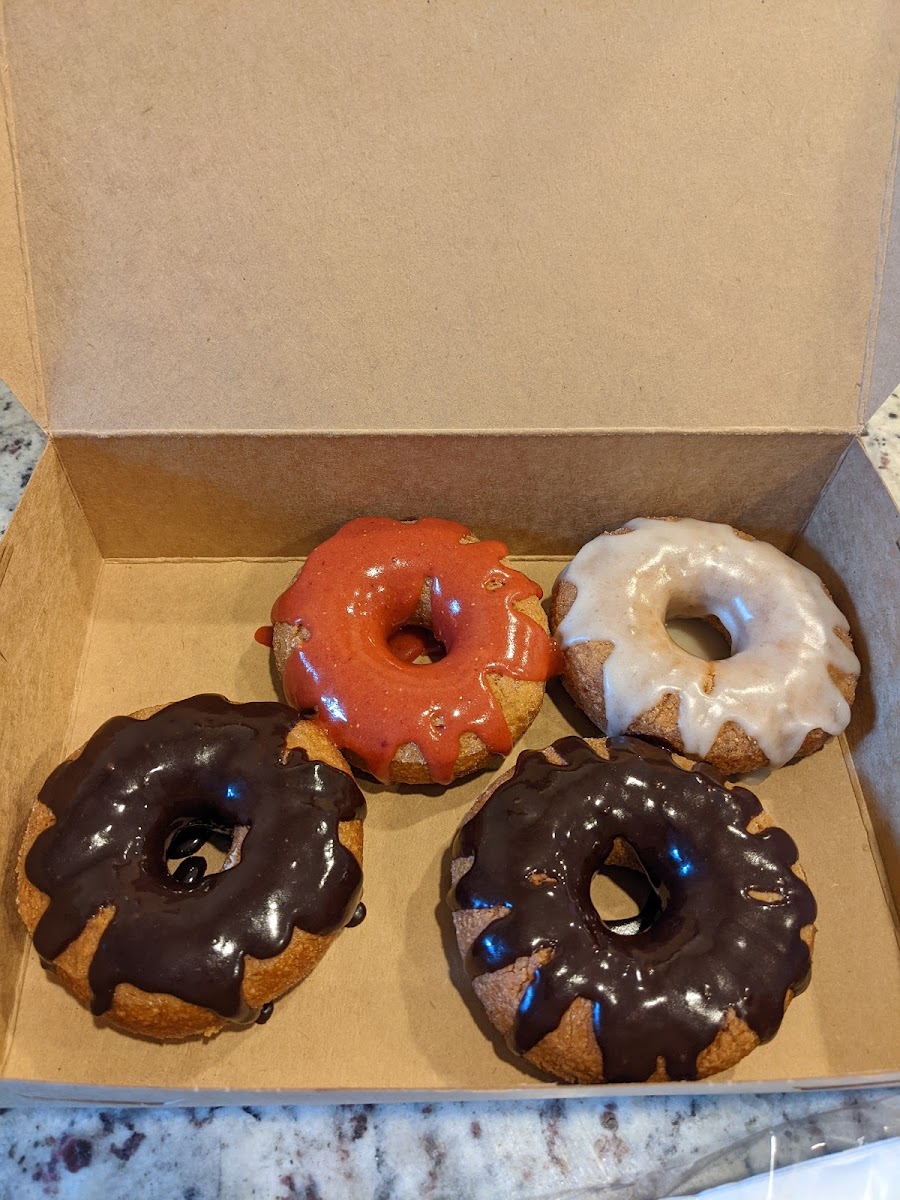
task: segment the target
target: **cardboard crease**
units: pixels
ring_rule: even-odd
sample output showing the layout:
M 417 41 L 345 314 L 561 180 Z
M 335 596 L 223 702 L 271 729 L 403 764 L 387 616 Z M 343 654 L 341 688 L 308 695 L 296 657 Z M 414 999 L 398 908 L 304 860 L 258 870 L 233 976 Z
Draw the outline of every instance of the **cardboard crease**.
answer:
M 857 430 L 861 429 L 867 420 L 887 397 L 874 395 L 874 403 L 870 403 L 873 377 L 873 367 L 878 339 L 882 299 L 885 283 L 885 266 L 888 252 L 898 166 L 898 152 L 900 148 L 900 86 L 898 86 L 895 103 L 894 133 L 889 164 L 885 176 L 885 185 L 878 250 L 875 267 L 872 304 L 867 332 L 857 410 Z
M 15 332 L 23 318 L 31 371 L 29 376 L 19 377 L 14 373 L 5 381 L 39 426 L 46 431 L 49 421 L 40 354 L 24 213 L 24 205 L 16 146 L 15 127 L 7 49 L 7 32 L 4 6 L 0 2 L 0 96 L 6 140 L 4 153 L 8 153 L 12 177 L 12 196 L 19 253 L 16 265 L 6 272 L 3 285 L 6 292 L 4 299 L 7 305 L 17 304 L 19 321 L 10 320 L 7 314 L 8 327 L 5 336 L 16 336 Z M 7 352 L 14 360 L 19 354 L 7 347 Z M 19 277 L 16 287 L 13 277 Z

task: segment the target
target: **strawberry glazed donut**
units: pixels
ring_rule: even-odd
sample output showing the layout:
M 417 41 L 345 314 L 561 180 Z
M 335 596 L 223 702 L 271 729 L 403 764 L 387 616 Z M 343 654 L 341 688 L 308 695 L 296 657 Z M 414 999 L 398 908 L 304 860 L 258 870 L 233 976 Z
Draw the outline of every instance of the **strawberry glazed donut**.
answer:
M 383 782 L 444 784 L 487 766 L 508 753 L 536 716 L 555 657 L 537 584 L 505 563 L 507 549 L 501 542 L 478 540 L 463 524 L 429 518 L 408 522 L 384 518 L 360 518 L 350 522 L 314 550 L 273 608 L 273 651 L 287 701 L 301 711 L 310 711 L 352 762 Z M 431 635 L 438 661 L 416 659 L 416 631 Z
M 563 655 L 563 682 L 573 698 L 596 725 L 608 735 L 633 734 L 655 738 L 690 757 L 709 762 L 727 774 L 779 766 L 815 751 L 847 726 L 860 668 L 845 620 L 819 577 L 769 544 L 725 525 L 680 518 L 635 520 L 586 544 L 561 574 L 554 589 L 549 616 Z M 666 621 L 678 617 L 709 619 L 730 641 L 731 657 L 710 663 L 681 648 L 668 635 Z

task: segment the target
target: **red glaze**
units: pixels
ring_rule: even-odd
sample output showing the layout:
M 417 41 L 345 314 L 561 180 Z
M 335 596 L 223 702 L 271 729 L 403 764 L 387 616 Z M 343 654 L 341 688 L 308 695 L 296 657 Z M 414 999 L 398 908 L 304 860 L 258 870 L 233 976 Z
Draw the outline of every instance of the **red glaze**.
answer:
M 553 645 L 547 633 L 533 620 L 513 608 L 516 602 L 543 595 L 539 585 L 501 563 L 508 550 L 501 542 L 460 542 L 470 532 L 459 523 L 429 518 L 407 523 L 385 518 L 361 518 L 350 522 L 312 552 L 298 577 L 274 605 L 272 620 L 303 625 L 309 634 L 285 664 L 283 681 L 286 700 L 299 710 L 316 709 L 316 719 L 339 746 L 358 757 L 375 777 L 387 781 L 390 763 L 399 747 L 411 742 L 419 746 L 435 782 L 450 783 L 463 732 L 475 733 L 491 752 L 507 754 L 513 746 L 508 725 L 485 679 L 491 674 L 544 682 L 553 667 Z M 429 665 L 402 661 L 389 648 L 389 639 L 414 616 L 425 579 L 431 579 L 431 625 L 436 638 L 447 648 L 445 657 Z
M 430 630 L 421 627 L 408 625 L 402 627 L 388 639 L 388 648 L 394 656 L 404 663 L 415 663 L 418 658 L 424 657 L 433 662 L 444 656 L 444 648 L 434 637 Z
M 548 674 L 548 678 L 559 676 L 563 673 L 565 661 L 562 649 L 555 637 L 552 639 L 552 646 L 551 663 Z
M 273 626 L 267 625 L 258 628 L 254 635 L 255 641 L 264 646 L 271 648 L 273 644 Z

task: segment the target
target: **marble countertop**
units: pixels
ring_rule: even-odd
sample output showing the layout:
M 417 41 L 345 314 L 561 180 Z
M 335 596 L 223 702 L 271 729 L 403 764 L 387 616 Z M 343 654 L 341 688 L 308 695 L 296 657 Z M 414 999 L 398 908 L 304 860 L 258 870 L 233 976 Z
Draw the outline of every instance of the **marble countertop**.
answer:
M 611 1197 L 615 1200 L 655 1200 L 664 1195 L 695 1190 L 767 1170 L 776 1145 L 778 1165 L 900 1132 L 900 1091 L 871 1090 L 855 1092 L 625 1098 L 533 1101 L 315 1107 L 102 1109 L 41 1106 L 0 1110 L 0 1197 L 100 1197 L 127 1195 L 135 1200 L 271 1200 L 275 1198 L 405 1200 L 498 1197 L 544 1200 Z M 4 388 L 0 392 L 0 532 L 6 525 L 43 447 L 43 436 Z M 900 499 L 900 394 L 895 393 L 869 425 L 863 441 L 889 487 Z

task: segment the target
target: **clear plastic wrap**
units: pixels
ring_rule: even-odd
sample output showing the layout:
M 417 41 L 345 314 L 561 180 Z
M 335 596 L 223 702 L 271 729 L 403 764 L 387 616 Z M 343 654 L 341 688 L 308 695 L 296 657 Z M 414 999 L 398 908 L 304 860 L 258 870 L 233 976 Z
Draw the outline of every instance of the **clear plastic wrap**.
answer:
M 862 1109 L 841 1107 L 765 1130 L 730 1146 L 727 1155 L 716 1151 L 690 1167 L 666 1188 L 671 1198 L 712 1194 L 724 1200 L 772 1200 L 816 1194 L 819 1200 L 875 1200 L 900 1198 L 900 1091 L 871 1102 Z M 820 1161 L 824 1156 L 836 1156 L 827 1162 Z
M 829 1156 L 772 1169 L 739 1182 L 729 1183 L 691 1195 L 698 1200 L 787 1200 L 814 1195 L 819 1200 L 895 1200 L 900 1194 L 900 1137 L 887 1140 L 845 1150 Z
M 679 1161 L 648 1171 L 645 1175 L 611 1186 L 607 1184 L 545 1194 L 533 1200 L 713 1200 L 801 1200 L 807 1196 L 820 1200 L 900 1200 L 900 1090 L 855 1105 L 837 1107 L 763 1129 L 690 1162 Z

